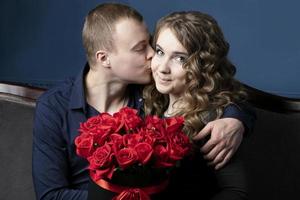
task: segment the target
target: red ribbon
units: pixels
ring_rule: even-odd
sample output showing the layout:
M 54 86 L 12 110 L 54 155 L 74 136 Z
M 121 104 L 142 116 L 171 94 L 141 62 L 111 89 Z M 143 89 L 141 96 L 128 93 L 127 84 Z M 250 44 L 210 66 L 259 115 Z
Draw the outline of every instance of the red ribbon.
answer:
M 138 188 L 133 188 L 135 189 L 129 189 L 122 191 L 119 195 L 114 197 L 113 200 L 151 200 L 148 194 L 147 194 L 142 190 Z
M 112 192 L 118 193 L 120 193 L 111 200 L 151 200 L 150 196 L 149 195 L 161 192 L 163 190 L 167 187 L 168 183 L 168 179 L 162 182 L 157 185 L 139 188 L 135 188 L 117 185 L 109 182 L 103 179 L 101 179 L 97 181 L 96 180 L 96 184 L 101 187 Z

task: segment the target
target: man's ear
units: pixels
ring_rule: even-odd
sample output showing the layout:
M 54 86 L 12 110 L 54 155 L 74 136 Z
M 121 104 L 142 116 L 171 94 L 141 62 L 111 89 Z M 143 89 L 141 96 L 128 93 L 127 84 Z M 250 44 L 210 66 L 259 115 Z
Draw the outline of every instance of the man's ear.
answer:
M 101 63 L 102 66 L 106 67 L 110 67 L 110 61 L 108 53 L 105 51 L 100 50 L 98 51 L 97 51 L 95 55 L 96 57 L 97 62 L 100 63 Z

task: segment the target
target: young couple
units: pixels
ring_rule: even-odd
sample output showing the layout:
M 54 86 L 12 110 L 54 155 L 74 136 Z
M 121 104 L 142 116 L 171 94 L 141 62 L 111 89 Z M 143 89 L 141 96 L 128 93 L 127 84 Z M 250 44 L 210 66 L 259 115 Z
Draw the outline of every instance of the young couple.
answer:
M 91 117 L 103 112 L 113 113 L 125 106 L 130 106 L 145 114 L 155 114 L 166 117 L 180 115 L 185 117 L 184 131 L 195 142 L 202 141 L 203 145 L 199 147 L 194 160 L 185 162 L 178 172 L 174 177 L 174 181 L 170 180 L 170 186 L 161 195 L 153 198 L 163 199 L 174 198 L 180 199 L 191 193 L 192 189 L 196 189 L 196 195 L 205 199 L 205 196 L 217 199 L 245 199 L 247 195 L 243 171 L 236 152 L 242 140 L 244 132 L 253 126 L 253 116 L 240 109 L 237 105 L 242 100 L 244 95 L 238 84 L 233 79 L 235 68 L 227 58 L 229 47 L 216 21 L 208 15 L 198 12 L 180 12 L 171 14 L 161 19 L 157 24 L 153 39 L 153 49 L 150 43 L 150 36 L 142 16 L 134 9 L 122 4 L 107 3 L 98 6 L 89 12 L 85 21 L 82 34 L 84 47 L 86 51 L 88 63 L 77 78 L 68 80 L 63 84 L 46 92 L 38 99 L 35 116 L 33 146 L 33 178 L 37 199 L 78 199 L 83 200 L 88 198 L 89 177 L 86 160 L 76 155 L 74 141 L 78 133 L 79 124 Z M 205 195 L 207 189 L 211 186 L 214 193 Z M 198 181 L 199 185 L 194 184 L 191 179 Z M 215 179 L 218 183 L 215 187 L 213 183 Z

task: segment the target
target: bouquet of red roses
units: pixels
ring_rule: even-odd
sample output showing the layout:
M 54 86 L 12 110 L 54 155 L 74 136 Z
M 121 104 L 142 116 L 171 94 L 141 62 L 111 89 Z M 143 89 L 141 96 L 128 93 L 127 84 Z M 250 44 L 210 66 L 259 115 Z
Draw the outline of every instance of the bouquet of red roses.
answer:
M 94 181 L 101 179 L 112 179 L 114 173 L 118 170 L 122 170 L 130 168 L 146 166 L 152 168 L 168 168 L 172 167 L 180 160 L 188 154 L 191 148 L 191 144 L 189 138 L 181 131 L 184 121 L 182 117 L 166 118 L 162 119 L 156 116 L 147 116 L 144 120 L 137 115 L 137 110 L 126 107 L 112 115 L 106 113 L 102 113 L 97 116 L 91 117 L 85 122 L 80 124 L 79 133 L 75 140 L 76 150 L 78 155 L 87 159 L 89 163 L 89 168 L 91 176 Z

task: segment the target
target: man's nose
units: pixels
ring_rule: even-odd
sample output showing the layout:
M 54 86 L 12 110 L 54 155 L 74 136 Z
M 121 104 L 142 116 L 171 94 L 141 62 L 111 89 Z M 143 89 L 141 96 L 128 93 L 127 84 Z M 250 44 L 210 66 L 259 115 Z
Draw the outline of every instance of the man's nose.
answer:
M 146 56 L 147 60 L 151 60 L 153 58 L 154 54 L 154 49 L 150 46 L 152 45 L 148 45 L 147 52 L 147 58 Z

